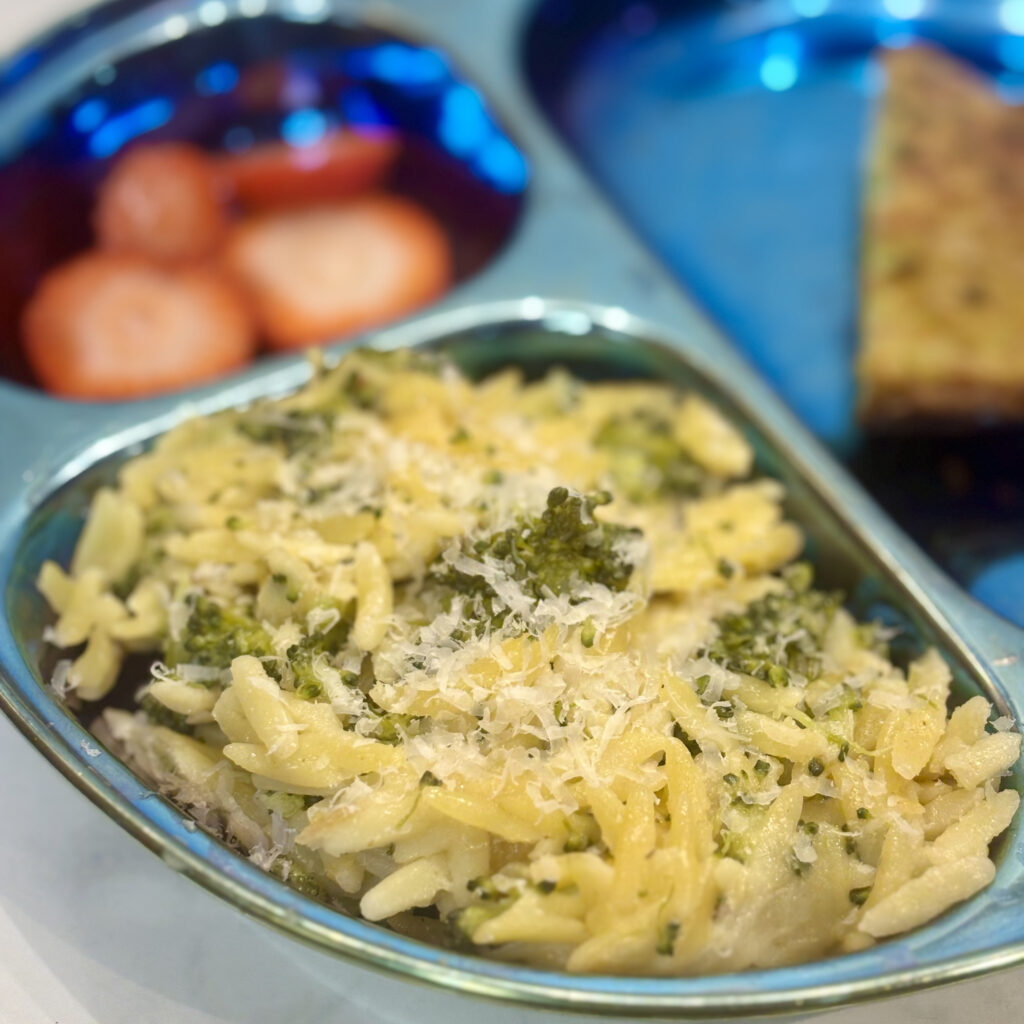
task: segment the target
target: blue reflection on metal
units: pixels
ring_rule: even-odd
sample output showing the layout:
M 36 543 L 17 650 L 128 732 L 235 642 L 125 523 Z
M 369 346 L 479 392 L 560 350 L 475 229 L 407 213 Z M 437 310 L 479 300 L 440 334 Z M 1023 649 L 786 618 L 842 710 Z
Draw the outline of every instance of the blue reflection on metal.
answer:
M 1024 555 L 1016 555 L 998 561 L 986 568 L 971 584 L 970 591 L 974 597 L 1013 621 L 1020 621 L 1021 610 L 1024 606 Z
M 351 50 L 341 56 L 342 68 L 354 80 L 339 93 L 337 104 L 346 122 L 363 125 L 392 124 L 395 120 L 391 110 L 391 89 L 399 91 L 404 101 L 422 105 L 411 119 L 454 156 L 465 162 L 472 172 L 503 192 L 514 193 L 524 188 L 528 178 L 528 166 L 524 156 L 502 132 L 492 117 L 483 98 L 477 90 L 455 77 L 444 56 L 434 49 L 390 41 L 379 45 Z
M 169 99 L 158 96 L 111 118 L 97 128 L 91 136 L 88 145 L 90 153 L 97 158 L 102 159 L 113 155 L 127 143 L 138 136 L 167 124 L 174 114 L 174 105 Z
M 1024 72 L 1024 36 L 1001 36 L 997 43 L 997 53 L 1000 60 L 1007 68 L 1013 71 Z
M 827 11 L 830 5 L 830 0 L 791 0 L 791 5 L 794 13 L 801 17 L 810 18 L 819 17 Z
M 493 126 L 478 92 L 466 84 L 455 84 L 448 89 L 442 100 L 438 131 L 440 141 L 454 155 L 465 157 L 473 153 L 485 144 L 492 134 Z
M 438 86 L 448 78 L 448 69 L 444 58 L 435 50 L 418 48 L 399 43 L 388 43 L 371 48 L 351 51 L 346 57 L 346 66 L 350 72 L 360 77 L 368 77 L 395 84 L 410 86 Z
M 903 20 L 910 20 L 920 17 L 924 12 L 926 4 L 924 0 L 883 0 L 883 5 L 885 9 L 892 17 Z
M 202 95 L 215 95 L 228 93 L 234 89 L 239 79 L 238 69 L 232 64 L 228 62 L 218 62 L 202 70 L 196 77 L 196 90 Z
M 797 64 L 793 58 L 783 54 L 775 54 L 765 57 L 760 68 L 760 80 L 767 89 L 778 92 L 790 89 L 796 82 L 799 74 Z
M 38 65 L 43 55 L 42 49 L 33 47 L 26 49 L 12 59 L 5 65 L 0 66 L 0 82 L 6 84 L 15 82 L 24 77 Z
M 76 131 L 84 134 L 88 134 L 94 131 L 101 125 L 108 115 L 108 105 L 104 100 L 97 98 L 91 98 L 79 104 L 73 111 L 71 115 L 71 122 Z
M 356 87 L 349 87 L 339 96 L 339 106 L 347 122 L 363 125 L 382 125 L 389 124 L 390 120 L 380 108 L 370 93 L 364 89 Z
M 493 135 L 480 152 L 477 161 L 477 166 L 483 176 L 502 192 L 513 194 L 519 192 L 527 185 L 528 171 L 526 162 L 522 155 L 507 139 L 500 135 Z
M 999 20 L 1006 31 L 1018 35 L 1024 35 L 1024 0 L 1003 0 L 999 7 Z
M 320 110 L 313 108 L 305 108 L 291 112 L 284 120 L 281 127 L 281 135 L 285 142 L 294 147 L 306 147 L 314 144 L 322 139 L 328 128 L 327 118 Z
M 799 77 L 799 67 L 803 46 L 800 38 L 796 33 L 784 30 L 771 33 L 765 40 L 765 54 L 759 69 L 759 76 L 762 83 L 769 90 L 779 92 L 786 91 L 795 85 Z
M 875 36 L 879 43 L 889 49 L 899 49 L 904 48 L 915 43 L 917 38 L 914 32 L 913 27 L 903 20 L 879 20 L 875 26 Z

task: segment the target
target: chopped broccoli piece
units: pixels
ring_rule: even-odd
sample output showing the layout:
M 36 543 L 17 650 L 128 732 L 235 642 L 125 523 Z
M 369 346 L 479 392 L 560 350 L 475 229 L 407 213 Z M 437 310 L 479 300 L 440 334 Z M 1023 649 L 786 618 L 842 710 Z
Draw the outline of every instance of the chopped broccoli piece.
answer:
M 867 900 L 871 894 L 872 886 L 853 888 L 849 892 L 849 900 L 856 906 L 862 906 Z
M 498 916 L 510 907 L 518 897 L 518 893 L 511 893 L 496 901 L 491 903 L 471 905 L 458 912 L 454 919 L 456 925 L 466 938 L 472 941 L 474 935 L 481 925 Z
M 258 403 L 251 409 L 239 415 L 234 427 L 240 434 L 259 444 L 282 446 L 288 456 L 315 451 L 330 441 L 331 426 L 337 414 L 349 409 L 375 409 L 380 401 L 382 390 L 376 378 L 380 374 L 406 368 L 436 371 L 438 361 L 430 357 L 419 359 L 398 358 L 394 353 L 374 353 L 369 350 L 359 352 L 355 366 L 348 360 L 333 372 L 332 384 L 336 386 L 314 407 L 282 410 L 272 401 Z
M 284 448 L 287 455 L 291 456 L 318 448 L 329 439 L 331 423 L 336 410 L 321 409 L 309 410 L 294 409 L 283 412 L 276 411 L 272 413 L 265 412 L 258 404 L 251 410 L 240 415 L 234 427 L 240 434 L 261 445 L 278 445 Z
M 184 663 L 197 664 L 219 668 L 228 668 L 234 659 L 243 655 L 269 657 L 275 654 L 269 635 L 257 621 L 238 609 L 225 609 L 209 598 L 201 596 L 195 598 L 182 635 L 176 640 L 168 640 L 164 654 L 166 663 L 171 667 Z
M 677 722 L 673 724 L 672 733 L 673 737 L 681 742 L 687 749 L 691 756 L 695 758 L 703 752 L 698 742 L 688 735 Z
M 580 631 L 580 640 L 583 647 L 588 649 L 593 647 L 596 637 L 596 630 L 592 619 L 588 618 L 583 624 Z
M 748 841 L 742 834 L 723 826 L 716 842 L 716 852 L 720 857 L 735 860 L 740 863 L 745 863 L 750 851 Z
M 305 700 L 317 700 L 324 695 L 323 687 L 314 670 L 314 663 L 317 656 L 336 654 L 345 647 L 354 619 L 355 606 L 353 601 L 345 605 L 337 605 L 341 618 L 327 631 L 310 635 L 288 648 L 286 653 L 289 665 L 293 673 L 295 693 Z
M 681 928 L 680 921 L 670 921 L 666 923 L 661 931 L 656 949 L 657 955 L 669 956 L 673 955 L 676 941 Z
M 812 864 L 799 859 L 794 852 L 790 852 L 788 859 L 788 864 L 791 871 L 797 878 L 804 878 L 812 871 Z
M 484 877 L 478 877 L 470 880 L 467 884 L 467 889 L 475 895 L 479 899 L 485 901 L 491 901 L 500 899 L 505 893 L 497 887 L 493 879 Z
M 278 857 L 270 868 L 271 873 L 304 895 L 325 902 L 329 899 L 329 895 L 325 882 L 315 874 L 297 866 L 294 863 Z
M 726 614 L 717 620 L 718 636 L 706 651 L 707 657 L 730 670 L 750 674 L 774 687 L 788 686 L 790 673 L 795 672 L 814 680 L 821 672 L 820 653 L 825 633 L 842 599 L 841 594 L 812 589 L 810 567 L 803 563 L 798 563 L 782 573 L 786 588 L 783 592 L 769 594 L 751 603 L 743 612 Z
M 299 814 L 321 798 L 274 790 L 266 790 L 256 792 L 256 798 L 268 811 L 277 813 L 286 818 Z
M 593 515 L 595 508 L 611 502 L 611 496 L 604 492 L 586 496 L 574 494 L 564 487 L 555 487 L 548 495 L 547 506 L 541 515 L 524 517 L 518 524 L 476 542 L 466 553 L 479 560 L 486 558 L 501 560 L 507 566 L 510 577 L 522 583 L 525 592 L 537 601 L 549 595 L 570 594 L 582 584 L 600 584 L 621 592 L 628 584 L 634 567 L 617 548 L 618 542 L 641 531 L 619 525 L 596 522 Z M 481 576 L 438 566 L 432 576 L 433 580 L 455 592 L 482 599 L 485 614 L 499 625 L 507 614 L 489 583 Z
M 472 940 L 475 933 L 481 925 L 504 912 L 518 899 L 520 894 L 517 890 L 506 892 L 502 890 L 489 878 L 478 878 L 470 881 L 466 886 L 479 902 L 469 906 L 456 913 L 453 919 L 456 925 L 466 938 Z
M 612 475 L 616 483 L 631 501 L 641 503 L 667 496 L 693 497 L 701 493 L 707 479 L 707 473 L 692 457 L 674 436 L 671 423 L 660 415 L 645 409 L 637 409 L 626 415 L 613 415 L 601 425 L 594 437 L 595 446 L 609 451 L 612 456 Z
M 423 720 L 423 716 L 417 716 L 392 712 L 381 712 L 379 717 L 370 735 L 380 742 L 390 745 L 398 745 L 406 735 L 415 735 L 419 723 Z
M 187 720 L 187 716 L 173 711 L 162 704 L 148 692 L 140 701 L 140 708 L 154 725 L 163 726 L 175 732 L 187 735 L 192 735 L 194 730 Z
M 563 845 L 563 852 L 583 852 L 599 841 L 600 837 L 600 830 L 593 816 L 586 812 L 575 812 L 566 819 L 567 835 Z

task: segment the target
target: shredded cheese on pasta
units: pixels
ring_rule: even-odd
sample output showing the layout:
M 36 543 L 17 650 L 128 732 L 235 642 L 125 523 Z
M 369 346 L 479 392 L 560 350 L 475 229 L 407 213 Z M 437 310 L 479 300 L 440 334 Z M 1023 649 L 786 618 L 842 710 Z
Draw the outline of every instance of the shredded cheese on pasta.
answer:
M 777 481 L 751 477 L 753 454 L 745 439 L 702 397 L 647 383 L 583 384 L 558 371 L 529 385 L 511 370 L 474 385 L 445 364 L 409 354 L 353 353 L 291 397 L 184 423 L 122 469 L 117 485 L 97 492 L 69 572 L 47 562 L 38 585 L 57 615 L 47 639 L 78 654 L 62 662 L 54 685 L 86 701 L 105 697 L 130 651 L 155 658 L 136 711 L 105 710 L 101 727 L 140 771 L 265 868 L 325 901 L 356 900 L 361 914 L 437 942 L 467 942 L 499 956 L 572 971 L 677 974 L 773 966 L 854 949 L 923 923 L 992 881 L 989 843 L 1009 825 L 1019 798 L 998 784 L 1020 755 L 1020 736 L 978 696 L 947 714 L 951 673 L 934 651 L 901 670 L 887 658 L 883 630 L 858 625 L 835 596 L 814 587 Z

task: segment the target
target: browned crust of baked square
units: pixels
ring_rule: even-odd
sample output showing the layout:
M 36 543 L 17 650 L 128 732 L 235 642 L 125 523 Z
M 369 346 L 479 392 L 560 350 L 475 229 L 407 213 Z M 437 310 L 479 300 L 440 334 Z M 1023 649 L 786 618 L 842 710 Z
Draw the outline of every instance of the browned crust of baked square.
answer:
M 872 428 L 910 422 L 979 421 L 1024 418 L 1024 112 L 1002 102 L 987 82 L 965 64 L 930 46 L 917 45 L 883 56 L 888 83 L 876 130 L 865 203 L 861 337 L 857 366 L 860 416 Z

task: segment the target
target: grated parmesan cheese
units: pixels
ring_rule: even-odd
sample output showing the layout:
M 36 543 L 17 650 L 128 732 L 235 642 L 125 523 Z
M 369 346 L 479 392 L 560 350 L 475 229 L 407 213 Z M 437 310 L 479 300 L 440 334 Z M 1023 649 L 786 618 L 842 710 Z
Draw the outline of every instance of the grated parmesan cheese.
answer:
M 124 506 L 145 524 L 132 595 L 115 597 L 99 564 L 76 576 L 51 565 L 41 584 L 58 617 L 46 639 L 85 642 L 76 658 L 59 660 L 51 681 L 56 692 L 95 698 L 110 690 L 128 648 L 154 657 L 134 714 L 108 708 L 98 728 L 156 785 L 265 869 L 322 900 L 355 896 L 370 915 L 422 931 L 404 912 L 430 904 L 438 931 L 454 921 L 464 937 L 513 958 L 585 972 L 691 974 L 788 964 L 867 942 L 861 906 L 892 846 L 905 850 L 908 887 L 937 863 L 964 892 L 955 865 L 928 846 L 969 819 L 957 810 L 984 805 L 987 817 L 970 843 L 956 831 L 942 849 L 971 849 L 970 878 L 982 877 L 981 855 L 1017 801 L 998 781 L 1020 748 L 1013 722 L 973 702 L 940 728 L 932 713 L 948 688 L 948 672 L 934 654 L 900 670 L 857 626 L 793 561 L 800 532 L 784 519 L 781 483 L 748 477 L 754 452 L 707 401 L 648 383 L 583 384 L 558 371 L 530 385 L 508 372 L 475 387 L 450 367 L 426 368 L 411 354 L 352 353 L 293 396 L 183 424 L 127 466 L 92 514 Z M 912 779 L 893 771 L 893 748 L 925 767 Z M 985 778 L 968 788 L 947 767 L 970 761 Z

